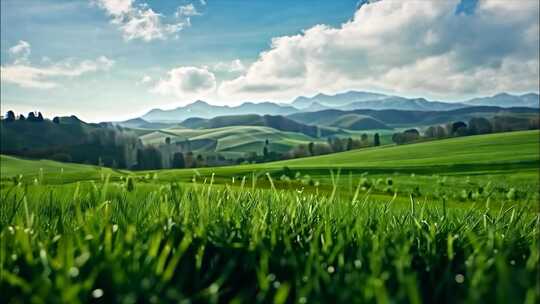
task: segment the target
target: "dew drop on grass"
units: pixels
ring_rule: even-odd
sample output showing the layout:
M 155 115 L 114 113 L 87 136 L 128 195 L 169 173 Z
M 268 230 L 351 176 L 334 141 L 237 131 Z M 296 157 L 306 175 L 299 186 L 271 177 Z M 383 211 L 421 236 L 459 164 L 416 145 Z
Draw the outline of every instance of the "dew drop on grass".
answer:
M 299 303 L 302 304 L 306 304 L 307 302 L 307 298 L 305 297 L 300 297 L 299 299 Z
M 218 284 L 214 283 L 212 284 L 211 284 L 209 288 L 209 292 L 212 294 L 216 294 L 219 290 L 219 288 Z
M 79 269 L 76 267 L 71 267 L 69 270 L 69 276 L 75 278 L 73 277 L 77 277 L 79 274 Z
M 458 274 L 455 276 L 455 280 L 458 284 L 462 284 L 463 283 L 465 278 L 464 277 L 462 274 Z
M 357 260 L 354 261 L 354 266 L 359 269 L 360 268 L 362 267 L 362 263 L 361 261 L 357 259 Z
M 329 274 L 330 273 L 331 274 L 335 272 L 335 268 L 332 266 L 328 266 L 327 270 Z
M 119 225 L 115 224 L 112 226 L 112 230 L 114 234 L 117 230 L 118 232 L 118 226 Z
M 279 281 L 275 281 L 273 284 L 273 287 L 277 289 L 278 288 L 280 287 L 280 282 Z
M 516 263 L 515 260 L 511 260 L 510 263 L 513 267 Z
M 92 291 L 92 297 L 97 298 L 98 298 L 102 297 L 104 293 L 102 289 L 96 289 Z

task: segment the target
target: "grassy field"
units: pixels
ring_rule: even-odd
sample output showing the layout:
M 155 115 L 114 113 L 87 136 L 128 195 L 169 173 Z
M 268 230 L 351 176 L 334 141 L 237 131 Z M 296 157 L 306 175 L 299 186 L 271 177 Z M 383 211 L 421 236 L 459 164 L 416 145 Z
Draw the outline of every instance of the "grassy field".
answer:
M 37 161 L 1 156 L 0 225 L 0 301 L 4 303 L 68 303 L 99 302 L 142 303 L 319 303 L 337 302 L 414 303 L 535 303 L 540 299 L 539 258 L 538 170 L 539 166 L 538 130 L 458 138 L 407 145 L 364 149 L 331 155 L 271 163 L 218 168 L 133 172 L 48 161 Z
M 255 126 L 233 126 L 211 129 L 182 129 L 180 128 L 160 130 L 145 134 L 140 137 L 145 144 L 163 144 L 168 136 L 172 142 L 183 142 L 187 140 L 194 142 L 202 141 L 211 142 L 216 142 L 211 151 L 207 149 L 196 150 L 196 152 L 256 152 L 261 155 L 266 139 L 269 141 L 269 147 L 271 151 L 285 152 L 301 144 L 307 145 L 310 142 L 318 142 L 322 140 L 299 133 L 280 131 L 269 127 Z

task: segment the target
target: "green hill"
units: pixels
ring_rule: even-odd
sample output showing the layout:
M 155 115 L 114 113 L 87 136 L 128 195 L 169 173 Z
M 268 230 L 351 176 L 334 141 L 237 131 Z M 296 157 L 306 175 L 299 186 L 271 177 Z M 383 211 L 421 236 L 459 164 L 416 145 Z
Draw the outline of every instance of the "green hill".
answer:
M 115 171 L 111 169 L 97 166 L 69 163 L 65 163 L 49 160 L 30 160 L 4 155 L 0 155 L 0 176 L 2 179 L 21 175 L 24 177 L 31 176 L 38 178 L 42 174 L 48 176 L 48 178 L 55 177 L 60 180 L 64 178 L 68 181 L 100 179 L 102 174 L 110 174 L 117 175 L 124 171 Z
M 312 137 L 327 136 L 339 133 L 337 130 L 330 128 L 320 128 L 308 122 L 306 123 L 301 123 L 280 115 L 264 115 L 249 114 L 243 115 L 220 116 L 210 119 L 194 118 L 188 119 L 180 124 L 186 128 L 199 129 L 203 128 L 210 129 L 234 126 L 258 126 L 269 127 L 280 131 L 301 133 Z
M 166 129 L 146 134 L 140 137 L 143 143 L 156 145 L 163 144 L 168 136 L 173 144 L 185 144 L 188 140 L 191 148 L 195 152 L 258 152 L 262 151 L 267 139 L 269 142 L 269 147 L 271 151 L 285 152 L 300 144 L 307 144 L 310 142 L 317 142 L 322 140 L 299 133 L 280 131 L 269 127 L 259 126 L 233 126 L 208 129 Z
M 356 114 L 347 114 L 339 117 L 329 124 L 329 126 L 345 129 L 352 130 L 363 130 L 386 129 L 392 129 L 382 122 L 378 120 L 368 116 Z
M 398 146 L 387 146 L 368 148 L 320 156 L 295 159 L 268 163 L 215 168 L 201 168 L 196 170 L 197 174 L 204 176 L 214 173 L 220 177 L 236 176 L 256 171 L 282 171 L 285 167 L 315 174 L 329 175 L 329 171 L 341 168 L 359 173 L 364 172 L 376 172 L 390 174 L 397 172 L 429 174 L 461 174 L 475 172 L 479 173 L 514 170 L 537 170 L 540 166 L 539 137 L 540 133 L 535 130 L 462 137 Z M 192 176 L 195 170 L 169 170 L 161 173 L 172 176 Z
M 343 118 L 352 115 L 360 115 L 366 117 L 370 117 L 390 127 L 414 127 L 441 124 L 462 120 L 467 122 L 470 118 L 477 117 L 492 118 L 496 116 L 505 116 L 520 117 L 526 125 L 529 119 L 538 117 L 539 113 L 539 109 L 529 108 L 507 108 L 484 106 L 477 106 L 445 111 L 423 111 L 401 110 L 387 109 L 389 110 L 376 110 L 364 109 L 347 111 L 332 109 L 314 112 L 305 112 L 288 115 L 287 117 L 300 123 L 307 123 L 325 126 L 329 126 Z

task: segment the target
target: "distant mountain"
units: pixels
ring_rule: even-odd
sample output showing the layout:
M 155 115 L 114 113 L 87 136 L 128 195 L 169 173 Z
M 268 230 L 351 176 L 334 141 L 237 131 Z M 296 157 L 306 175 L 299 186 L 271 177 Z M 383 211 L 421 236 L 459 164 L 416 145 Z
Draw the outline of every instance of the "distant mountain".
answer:
M 490 97 L 476 98 L 463 102 L 468 105 L 487 106 L 495 106 L 508 108 L 509 107 L 525 107 L 540 108 L 540 94 L 531 93 L 522 95 L 513 95 L 506 93 L 501 93 Z
M 263 126 L 272 128 L 281 131 L 302 133 L 309 136 L 314 137 L 326 136 L 338 133 L 335 130 L 327 128 L 320 128 L 311 124 L 301 123 L 280 115 L 263 115 L 249 114 L 247 115 L 219 116 L 211 119 L 193 118 L 188 119 L 181 123 L 182 126 L 192 129 L 212 129 L 233 126 Z
M 423 98 L 407 98 L 396 96 L 390 96 L 382 94 L 366 92 L 349 91 L 349 92 L 332 95 L 319 94 L 312 97 L 298 97 L 290 104 L 306 112 L 318 111 L 326 109 L 352 110 L 361 109 L 368 109 L 381 110 L 386 109 L 409 110 L 434 111 L 443 110 L 451 110 L 468 106 L 461 103 L 450 103 L 434 101 L 430 101 Z
M 247 102 L 237 106 L 219 106 L 211 105 L 203 101 L 199 100 L 191 104 L 171 110 L 154 109 L 145 114 L 141 118 L 149 122 L 180 122 L 192 117 L 211 118 L 219 116 L 230 115 L 258 114 L 265 115 L 286 115 L 298 112 L 298 110 L 291 106 L 283 106 L 269 102 L 255 103 Z
M 446 111 L 421 111 L 399 110 L 390 109 L 386 110 L 377 110 L 365 109 L 346 111 L 332 109 L 315 112 L 307 112 L 292 114 L 286 117 L 301 123 L 308 123 L 323 126 L 336 126 L 336 122 L 351 121 L 352 115 L 362 115 L 364 118 L 369 117 L 381 123 L 390 127 L 412 126 L 416 127 L 426 125 L 442 124 L 462 120 L 467 121 L 473 117 L 484 117 L 489 118 L 497 116 L 509 116 L 534 117 L 539 115 L 539 110 L 527 107 L 515 108 L 510 108 L 479 106 L 476 106 Z M 341 128 L 347 128 L 342 124 Z
M 467 105 L 459 103 L 450 103 L 434 101 L 429 101 L 423 98 L 410 99 L 396 96 L 382 98 L 384 99 L 355 102 L 337 108 L 343 110 L 369 109 L 378 110 L 392 109 L 399 110 L 431 111 L 441 111 L 450 110 L 467 107 Z
M 165 123 L 153 122 L 149 122 L 141 118 L 136 118 L 128 120 L 119 122 L 114 122 L 113 124 L 122 126 L 123 127 L 137 129 L 151 129 L 155 130 L 159 129 L 163 129 L 177 126 L 179 124 L 175 123 Z
M 341 93 L 334 95 L 328 95 L 320 93 L 312 97 L 303 97 L 305 96 L 298 97 L 290 104 L 295 107 L 303 110 L 307 109 L 310 110 L 310 108 L 314 103 L 331 108 L 341 107 L 349 104 L 353 102 L 366 101 L 371 101 L 383 99 L 389 96 L 384 95 L 376 93 L 353 91 L 348 91 L 350 92 Z
M 195 117 L 207 119 L 220 116 L 255 114 L 260 115 L 289 115 L 302 112 L 314 112 L 332 109 L 347 111 L 363 109 L 378 110 L 438 111 L 446 111 L 475 106 L 522 107 L 539 108 L 539 95 L 534 93 L 517 96 L 503 93 L 490 97 L 475 98 L 461 103 L 453 102 L 430 101 L 424 98 L 410 98 L 358 91 L 351 91 L 334 95 L 318 94 L 312 97 L 297 97 L 288 105 L 269 102 L 255 103 L 248 102 L 237 106 L 215 106 L 200 100 L 186 106 L 170 110 L 153 109 L 141 117 L 149 123 L 177 123 Z

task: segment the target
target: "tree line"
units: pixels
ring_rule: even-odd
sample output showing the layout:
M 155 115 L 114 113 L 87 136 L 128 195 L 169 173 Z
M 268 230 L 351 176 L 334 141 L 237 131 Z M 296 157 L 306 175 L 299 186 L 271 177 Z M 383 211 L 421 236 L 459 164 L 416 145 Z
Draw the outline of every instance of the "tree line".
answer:
M 402 144 L 414 142 L 427 139 L 441 139 L 451 137 L 465 136 L 505 132 L 538 129 L 539 129 L 539 117 L 527 118 L 508 116 L 496 116 L 490 119 L 482 117 L 473 117 L 468 122 L 458 121 L 446 124 L 430 126 L 424 130 L 422 135 L 418 129 L 414 128 L 408 129 L 402 132 L 394 133 L 392 137 L 392 141 L 397 144 Z

